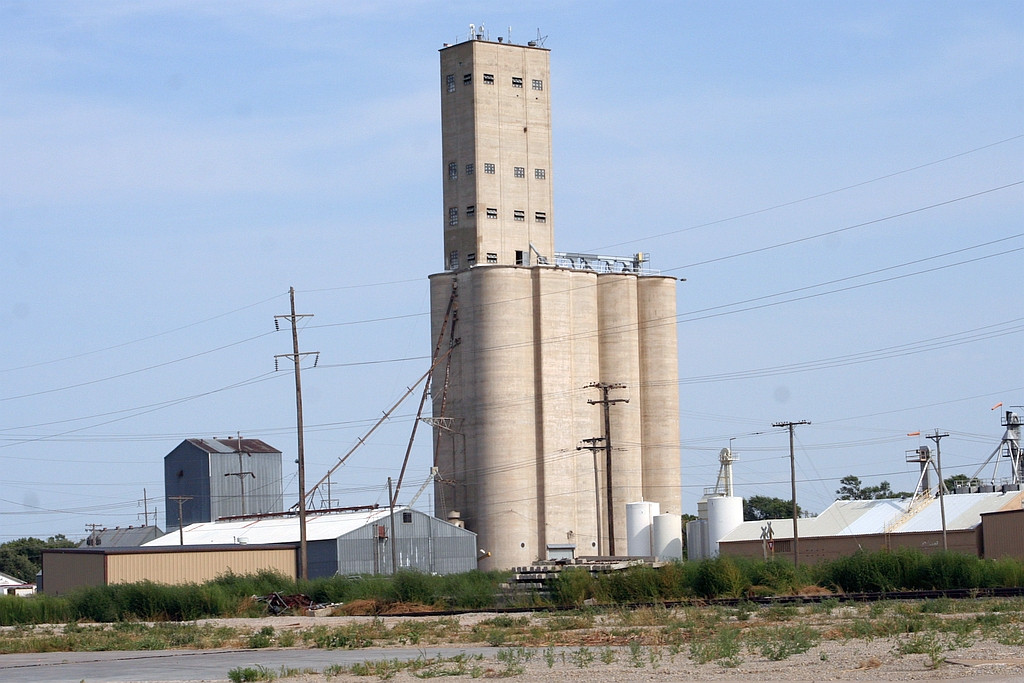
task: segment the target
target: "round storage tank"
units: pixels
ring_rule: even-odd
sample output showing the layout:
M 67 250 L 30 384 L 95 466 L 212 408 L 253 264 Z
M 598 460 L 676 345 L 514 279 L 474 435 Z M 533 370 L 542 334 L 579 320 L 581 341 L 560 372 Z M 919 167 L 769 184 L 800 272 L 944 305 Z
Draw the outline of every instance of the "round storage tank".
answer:
M 719 553 L 719 541 L 743 522 L 743 499 L 739 497 L 720 496 L 708 498 L 708 547 L 710 557 L 717 557 Z
M 677 514 L 659 514 L 654 517 L 652 526 L 653 532 L 653 544 L 652 553 L 657 560 L 665 561 L 682 559 L 682 537 L 681 516 Z
M 657 502 L 642 501 L 626 504 L 627 554 L 634 557 L 646 557 L 652 555 L 653 531 L 652 527 L 654 518 L 659 514 L 660 507 Z
M 686 527 L 687 549 L 687 559 L 693 561 L 705 559 L 708 556 L 706 544 L 706 535 L 707 525 L 706 520 L 700 519 L 687 522 Z

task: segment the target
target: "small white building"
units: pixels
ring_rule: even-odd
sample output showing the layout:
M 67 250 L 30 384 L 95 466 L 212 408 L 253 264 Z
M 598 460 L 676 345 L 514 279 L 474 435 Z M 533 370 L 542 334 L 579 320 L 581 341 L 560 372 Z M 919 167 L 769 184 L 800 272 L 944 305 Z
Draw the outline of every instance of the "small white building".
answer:
M 36 583 L 27 583 L 15 577 L 0 572 L 0 594 L 18 596 L 27 596 L 36 593 Z

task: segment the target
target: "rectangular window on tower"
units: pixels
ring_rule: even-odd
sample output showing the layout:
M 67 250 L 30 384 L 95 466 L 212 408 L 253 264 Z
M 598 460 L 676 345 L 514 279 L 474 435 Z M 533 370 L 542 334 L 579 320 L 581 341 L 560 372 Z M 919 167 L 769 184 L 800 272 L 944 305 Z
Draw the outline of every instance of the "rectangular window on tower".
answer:
M 490 252 L 486 254 L 487 263 L 491 264 L 495 264 L 498 262 L 497 253 Z
M 494 85 L 494 75 L 485 73 L 483 76 L 483 83 L 489 85 Z
M 514 210 L 514 221 L 525 221 L 525 211 L 519 210 Z
M 543 81 L 539 79 L 532 79 L 532 90 L 543 91 Z
M 454 250 L 450 252 L 449 263 L 449 270 L 457 270 L 459 266 L 458 251 Z
M 485 174 L 495 174 L 496 169 L 495 164 L 491 163 L 484 163 L 484 170 Z
M 535 212 L 535 221 L 539 223 L 546 223 L 546 212 L 542 212 L 538 211 L 539 212 Z
M 486 208 L 486 215 L 488 219 L 497 219 L 498 213 L 496 208 Z
M 465 168 L 465 172 L 467 176 L 473 175 L 474 173 L 474 164 L 472 163 L 467 163 Z
M 465 215 L 468 217 L 472 217 L 475 216 L 475 205 L 471 205 L 466 207 Z
M 450 207 L 448 211 L 448 223 L 450 226 L 454 226 L 458 225 L 458 211 L 457 207 Z
M 535 179 L 542 180 L 546 179 L 546 170 L 542 168 L 535 168 Z
M 525 262 L 525 255 L 524 251 L 520 250 L 515 250 L 515 264 L 518 266 L 527 265 Z
M 455 92 L 455 78 L 454 74 L 449 74 L 446 76 L 446 80 L 447 92 L 450 93 Z
M 448 165 L 448 176 L 449 180 L 453 180 L 457 179 L 458 175 L 458 166 L 456 162 L 450 162 Z
M 466 73 L 465 75 L 464 73 L 463 81 L 464 85 L 471 85 L 472 83 L 472 73 Z
M 471 266 L 475 264 L 476 260 L 476 256 L 475 252 L 471 252 L 467 254 L 467 265 Z
M 512 77 L 511 79 L 513 88 L 523 88 L 523 79 L 520 77 Z
M 525 168 L 516 166 L 514 169 L 514 178 L 525 178 Z

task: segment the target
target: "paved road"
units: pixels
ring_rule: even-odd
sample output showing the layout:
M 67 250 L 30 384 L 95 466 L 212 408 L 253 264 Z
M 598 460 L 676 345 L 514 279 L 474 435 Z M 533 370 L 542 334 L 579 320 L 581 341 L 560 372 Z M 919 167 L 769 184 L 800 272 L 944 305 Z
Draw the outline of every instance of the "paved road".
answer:
M 352 650 L 295 649 L 223 650 L 171 650 L 140 652 L 92 652 L 21 654 L 0 655 L 0 681 L 24 683 L 105 682 L 181 682 L 227 680 L 228 671 L 236 667 L 261 665 L 279 672 L 281 667 L 321 671 L 331 664 L 350 665 L 364 661 L 388 659 L 414 659 L 422 655 L 429 657 L 453 657 L 463 653 L 469 655 L 482 654 L 486 657 L 496 657 L 499 648 L 487 647 L 462 648 L 377 648 Z

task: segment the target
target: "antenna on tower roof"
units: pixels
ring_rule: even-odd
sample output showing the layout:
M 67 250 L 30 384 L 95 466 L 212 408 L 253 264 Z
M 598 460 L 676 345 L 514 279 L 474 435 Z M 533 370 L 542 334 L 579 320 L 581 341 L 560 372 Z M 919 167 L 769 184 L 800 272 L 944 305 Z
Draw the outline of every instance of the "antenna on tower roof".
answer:
M 537 37 L 535 41 L 530 41 L 529 46 L 538 46 L 543 47 L 545 42 L 548 37 L 547 35 L 541 37 L 541 32 L 539 28 L 537 30 Z

